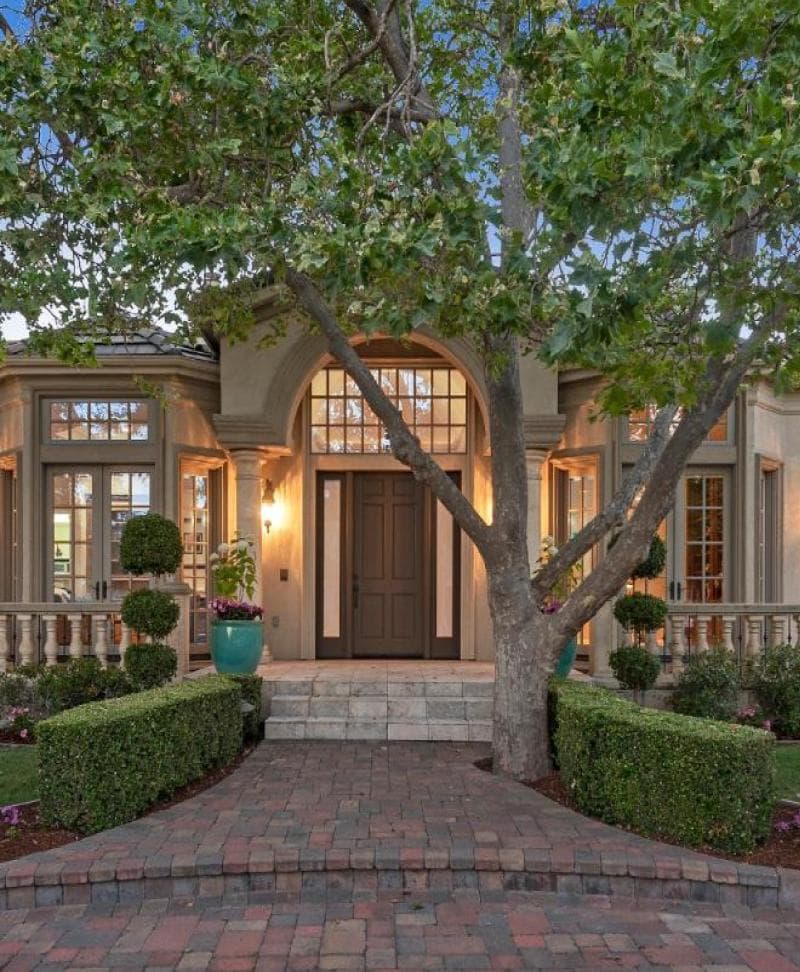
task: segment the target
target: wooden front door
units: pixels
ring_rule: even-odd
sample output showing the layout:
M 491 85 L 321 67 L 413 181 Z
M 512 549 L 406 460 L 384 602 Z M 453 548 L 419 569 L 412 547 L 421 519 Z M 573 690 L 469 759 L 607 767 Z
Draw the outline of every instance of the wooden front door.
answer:
M 356 475 L 354 484 L 353 587 L 353 656 L 358 657 L 424 657 L 426 621 L 423 592 L 424 548 L 424 495 L 422 487 L 408 473 L 361 473 Z

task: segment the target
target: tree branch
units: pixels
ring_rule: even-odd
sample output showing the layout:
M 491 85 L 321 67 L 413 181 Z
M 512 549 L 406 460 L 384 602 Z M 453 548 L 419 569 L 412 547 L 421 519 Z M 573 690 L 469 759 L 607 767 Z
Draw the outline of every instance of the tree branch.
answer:
M 416 479 L 430 487 L 485 557 L 491 539 L 492 530 L 458 488 L 453 481 L 421 446 L 409 429 L 398 410 L 389 402 L 367 367 L 347 339 L 330 308 L 310 278 L 303 273 L 287 268 L 286 281 L 302 308 L 316 323 L 328 341 L 330 351 L 358 386 L 371 409 L 384 425 L 391 443 L 393 455 L 411 469 Z
M 613 528 L 623 525 L 626 513 L 631 507 L 638 493 L 651 478 L 669 440 L 671 426 L 677 412 L 677 406 L 671 405 L 660 409 L 655 419 L 651 433 L 636 463 L 606 507 L 595 516 L 587 525 L 560 547 L 557 553 L 532 580 L 532 590 L 539 601 L 549 592 L 562 574 L 585 554 Z

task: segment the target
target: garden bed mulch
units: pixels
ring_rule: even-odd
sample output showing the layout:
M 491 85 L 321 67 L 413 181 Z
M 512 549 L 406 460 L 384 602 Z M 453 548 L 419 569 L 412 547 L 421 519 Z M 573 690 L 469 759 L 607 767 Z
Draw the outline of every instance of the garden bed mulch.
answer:
M 780 822 L 794 820 L 798 808 L 777 804 L 773 814 L 771 832 L 766 842 L 750 853 L 737 855 L 719 851 L 709 847 L 690 847 L 665 837 L 654 838 L 648 834 L 618 825 L 611 825 L 621 829 L 651 839 L 656 839 L 660 841 L 717 857 L 749 864 L 800 869 L 800 830 L 794 829 L 788 833 L 783 834 L 775 830 L 775 825 Z M 537 780 L 523 784 L 552 800 L 572 810 L 585 816 L 576 806 L 557 772 Z M 492 771 L 492 759 L 488 758 L 475 762 L 476 767 L 487 772 Z
M 21 739 L 18 732 L 8 729 L 0 728 L 0 744 L 7 745 L 30 745 L 34 744 L 34 740 L 32 737 L 28 739 Z
M 41 823 L 39 815 L 39 802 L 36 802 L 20 806 L 20 820 L 16 826 L 0 823 L 0 863 L 16 859 L 32 853 L 57 848 L 81 839 L 85 836 L 60 828 L 48 828 Z M 217 784 L 233 772 L 252 751 L 252 747 L 244 750 L 230 763 L 185 786 L 170 798 L 155 804 L 141 816 L 146 816 L 177 804 Z

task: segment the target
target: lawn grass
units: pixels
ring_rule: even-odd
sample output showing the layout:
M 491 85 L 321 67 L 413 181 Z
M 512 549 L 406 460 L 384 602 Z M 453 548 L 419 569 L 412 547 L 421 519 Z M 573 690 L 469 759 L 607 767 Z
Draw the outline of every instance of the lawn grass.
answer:
M 775 758 L 777 773 L 777 793 L 779 798 L 794 800 L 800 802 L 800 746 L 785 746 L 775 746 Z
M 0 745 L 0 806 L 38 799 L 37 754 L 37 748 L 33 746 L 20 746 L 12 747 Z

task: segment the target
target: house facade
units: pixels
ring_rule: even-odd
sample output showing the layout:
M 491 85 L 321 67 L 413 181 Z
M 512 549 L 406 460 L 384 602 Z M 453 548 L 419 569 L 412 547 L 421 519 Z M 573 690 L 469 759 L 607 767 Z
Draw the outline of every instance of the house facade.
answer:
M 254 539 L 267 650 L 274 659 L 390 658 L 492 660 L 492 642 L 482 562 L 445 509 L 391 456 L 384 431 L 349 378 L 326 352 L 324 342 L 293 320 L 281 341 L 262 346 L 268 323 L 246 343 L 182 347 L 155 330 L 99 348 L 97 368 L 74 369 L 28 356 L 16 345 L 0 368 L 0 666 L 98 651 L 109 658 L 123 649 L 127 635 L 117 618 L 120 597 L 136 583 L 119 568 L 119 537 L 126 518 L 154 509 L 179 523 L 185 547 L 180 579 L 187 587 L 185 620 L 194 664 L 207 657 L 209 557 L 218 542 L 237 534 Z M 741 651 L 797 634 L 800 605 L 800 514 L 792 497 L 800 495 L 800 395 L 776 396 L 766 382 L 744 389 L 694 457 L 678 489 L 676 506 L 661 529 L 669 551 L 666 571 L 647 588 L 670 602 L 670 623 L 650 640 L 670 672 L 686 649 L 719 640 Z M 598 378 L 578 371 L 558 375 L 528 356 L 522 362 L 531 560 L 536 561 L 544 534 L 563 542 L 608 501 L 646 440 L 650 416 L 645 412 L 623 420 L 596 420 L 593 415 Z M 385 337 L 354 343 L 418 437 L 485 517 L 492 516 L 485 388 L 480 361 L 467 343 L 415 332 L 414 341 L 402 344 Z M 580 633 L 579 664 L 600 677 L 608 675 L 608 652 L 622 637 L 608 606 Z M 600 546 L 585 558 L 584 570 L 602 568 Z

